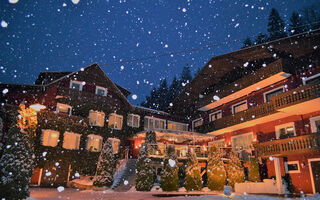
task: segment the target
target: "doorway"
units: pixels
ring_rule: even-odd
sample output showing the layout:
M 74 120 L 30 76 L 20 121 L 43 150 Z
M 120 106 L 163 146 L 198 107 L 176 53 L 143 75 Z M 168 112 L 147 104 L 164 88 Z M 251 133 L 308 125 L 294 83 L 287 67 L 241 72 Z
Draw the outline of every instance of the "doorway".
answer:
M 320 193 L 320 158 L 316 158 L 314 159 L 310 159 L 308 160 L 309 164 L 309 169 L 311 176 L 311 180 L 313 191 L 313 193 Z

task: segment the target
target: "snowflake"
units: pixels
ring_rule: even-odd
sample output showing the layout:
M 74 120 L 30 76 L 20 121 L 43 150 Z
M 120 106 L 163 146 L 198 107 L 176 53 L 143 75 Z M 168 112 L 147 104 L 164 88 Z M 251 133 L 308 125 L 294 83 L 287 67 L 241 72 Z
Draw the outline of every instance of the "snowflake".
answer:
M 57 189 L 59 193 L 60 192 L 64 191 L 64 187 L 63 186 L 59 186 Z M 72 0 L 75 1 L 77 0 Z
M 9 90 L 6 88 L 4 89 L 3 89 L 2 93 L 4 94 L 8 93 Z
M 1 26 L 4 28 L 5 28 L 9 25 L 8 24 L 6 21 L 2 20 L 1 22 Z
M 170 159 L 169 160 L 169 164 L 172 168 L 173 167 L 177 164 L 176 163 L 174 160 Z
M 215 96 L 214 94 L 213 99 L 217 101 L 221 99 L 216 95 Z
M 80 0 L 72 0 L 73 5 L 74 4 L 78 4 Z
M 136 100 L 137 99 L 137 95 L 135 94 L 133 94 L 132 97 L 133 100 Z
M 9 0 L 9 3 L 14 4 L 18 2 L 20 0 Z
M 126 180 L 124 181 L 124 185 L 128 185 L 129 182 Z
M 120 68 L 121 71 L 124 70 L 124 66 L 122 65 Z
M 185 13 L 187 10 L 186 8 L 183 8 L 182 11 L 183 12 Z
M 49 171 L 50 172 L 46 172 L 45 176 L 51 176 L 52 173 Z
M 76 176 L 77 178 L 81 176 L 80 175 L 77 171 L 75 174 L 75 178 Z

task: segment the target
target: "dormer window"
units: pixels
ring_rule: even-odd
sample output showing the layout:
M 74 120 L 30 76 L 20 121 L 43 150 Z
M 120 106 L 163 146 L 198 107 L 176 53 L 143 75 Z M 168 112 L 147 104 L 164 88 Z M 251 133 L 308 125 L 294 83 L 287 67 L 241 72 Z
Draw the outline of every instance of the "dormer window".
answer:
M 56 112 L 58 113 L 62 113 L 70 115 L 72 114 L 72 106 L 66 104 L 58 103 L 57 102 Z
M 82 85 L 83 87 L 82 82 L 73 80 L 71 80 L 70 83 L 70 88 L 73 89 L 77 90 L 82 91 Z
M 107 89 L 103 87 L 97 86 L 96 87 L 96 92 L 94 92 L 98 95 L 105 96 L 107 95 Z

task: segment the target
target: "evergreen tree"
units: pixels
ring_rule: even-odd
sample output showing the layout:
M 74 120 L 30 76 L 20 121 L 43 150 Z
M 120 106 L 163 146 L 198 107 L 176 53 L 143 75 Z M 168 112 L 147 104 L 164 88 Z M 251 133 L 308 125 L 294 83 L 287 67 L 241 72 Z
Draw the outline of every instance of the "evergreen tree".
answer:
M 181 75 L 180 83 L 181 89 L 182 90 L 187 84 L 191 82 L 192 78 L 191 72 L 189 67 L 188 64 L 183 68 Z
M 137 169 L 136 186 L 135 186 L 137 191 L 149 191 L 151 190 L 155 180 L 154 181 L 154 176 L 155 172 L 153 167 L 152 167 L 150 158 L 147 157 L 147 143 L 141 147 L 139 154 L 139 157 L 137 163 Z
M 177 157 L 175 154 L 174 148 L 170 146 L 169 147 L 167 150 L 167 155 L 164 161 L 164 168 L 162 172 L 161 179 L 161 187 L 163 191 L 177 191 L 179 187 L 179 180 L 178 175 L 179 167 L 176 165 L 178 164 Z
M 113 150 L 111 142 L 108 140 L 106 140 L 103 146 L 103 148 L 100 154 L 99 158 L 96 172 L 93 185 L 95 186 L 102 187 L 107 186 L 105 187 L 110 187 L 113 183 L 113 175 L 115 171 Z
M 8 132 L 5 147 L 7 147 L 3 149 L 2 156 L 0 160 L 0 192 L 1 198 L 10 199 L 25 199 L 30 196 L 29 187 L 30 181 L 32 174 L 32 161 L 31 154 L 28 143 L 28 138 L 26 138 L 25 134 L 21 133 L 20 128 L 16 126 L 16 121 L 14 121 L 11 126 Z
M 253 44 L 250 38 L 251 37 L 247 37 L 243 42 L 243 44 L 242 48 L 244 48 L 252 46 Z
M 190 151 L 188 153 L 188 158 L 186 172 L 185 184 L 184 184 L 187 191 L 198 191 L 202 189 L 202 185 L 201 172 L 200 166 L 198 166 L 198 161 L 195 153 Z
M 208 186 L 210 190 L 223 190 L 224 186 L 226 183 L 226 172 L 224 164 L 222 160 L 223 152 L 220 148 L 217 148 L 214 146 L 210 148 L 208 158 L 207 174 L 208 180 Z
M 181 87 L 178 80 L 177 79 L 175 75 L 174 78 L 169 88 L 168 95 L 168 103 L 170 103 L 168 104 L 173 103 L 174 99 L 179 95 L 180 89 Z
M 259 34 L 256 39 L 255 42 L 255 44 L 260 44 L 264 43 L 268 41 L 267 38 L 266 34 L 259 33 Z
M 235 183 L 239 183 L 244 182 L 244 173 L 242 167 L 241 161 L 240 160 L 235 152 L 231 151 L 230 154 L 230 158 L 227 169 L 228 185 L 234 187 Z
M 272 8 L 272 9 L 269 16 L 268 21 L 268 30 L 267 28 L 269 35 L 269 39 L 270 41 L 282 38 L 287 36 L 285 29 L 285 25 L 283 20 L 281 18 L 278 12 L 275 8 Z
M 320 8 L 319 4 L 317 4 L 307 7 L 305 7 L 302 12 L 303 14 L 302 20 L 304 25 L 305 25 L 304 28 L 305 31 L 315 30 L 320 28 L 320 21 L 319 23 L 320 17 Z
M 145 142 L 148 144 L 157 144 L 156 135 L 157 134 L 153 131 L 148 131 L 146 134 Z
M 290 28 L 289 29 L 290 35 L 294 35 L 299 34 L 304 32 L 303 22 L 301 17 L 300 16 L 297 12 L 293 12 L 290 18 L 290 26 L 289 24 Z
M 259 168 L 258 160 L 256 158 L 252 158 L 250 162 L 249 171 L 249 177 L 248 177 L 250 181 L 257 182 L 261 181 L 260 175 Z
M 168 88 L 166 79 L 164 79 L 160 81 L 159 90 L 158 88 L 158 93 L 157 104 L 159 105 L 158 109 L 161 110 L 166 110 L 169 104 L 167 100 L 168 94 Z

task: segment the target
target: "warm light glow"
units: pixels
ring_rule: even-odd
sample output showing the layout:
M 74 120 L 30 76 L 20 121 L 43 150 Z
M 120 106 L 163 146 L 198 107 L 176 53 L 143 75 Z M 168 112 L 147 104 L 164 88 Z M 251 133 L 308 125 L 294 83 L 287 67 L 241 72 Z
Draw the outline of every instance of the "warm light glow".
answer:
M 136 149 L 138 149 L 138 146 L 135 146 Z
M 38 104 L 34 104 L 30 105 L 30 108 L 34 109 L 36 112 L 42 111 L 41 110 L 46 108 L 47 107 L 43 105 L 36 103 Z
M 207 148 L 204 144 L 203 146 L 203 150 L 206 151 L 207 151 Z
M 139 147 L 141 147 L 141 144 L 139 144 Z

